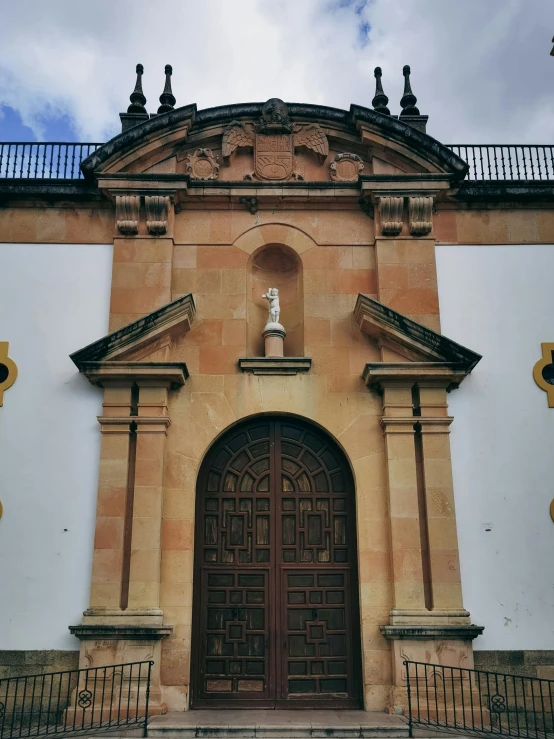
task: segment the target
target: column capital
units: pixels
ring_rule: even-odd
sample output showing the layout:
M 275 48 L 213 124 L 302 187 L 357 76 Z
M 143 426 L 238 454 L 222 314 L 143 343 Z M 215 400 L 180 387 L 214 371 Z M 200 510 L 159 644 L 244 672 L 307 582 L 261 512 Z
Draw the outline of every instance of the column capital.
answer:
M 454 419 L 452 416 L 439 416 L 435 417 L 427 416 L 419 416 L 414 419 L 420 426 L 422 434 L 436 433 L 443 434 L 449 434 L 449 427 Z
M 383 416 L 380 421 L 380 424 L 385 434 L 407 434 L 414 435 L 414 425 L 418 419 L 412 416 L 407 417 Z

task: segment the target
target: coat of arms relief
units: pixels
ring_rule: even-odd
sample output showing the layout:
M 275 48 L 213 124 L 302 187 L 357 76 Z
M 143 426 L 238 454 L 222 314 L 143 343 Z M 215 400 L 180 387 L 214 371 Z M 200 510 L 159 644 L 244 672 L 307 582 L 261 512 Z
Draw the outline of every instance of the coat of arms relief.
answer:
M 245 179 L 274 180 L 304 179 L 295 169 L 294 151 L 301 146 L 313 150 L 323 161 L 329 152 L 327 136 L 318 124 L 293 124 L 289 117 L 287 105 L 277 98 L 268 100 L 263 106 L 260 120 L 253 126 L 234 120 L 225 130 L 223 135 L 222 150 L 223 158 L 230 160 L 238 148 L 254 148 L 255 171 L 245 176 Z

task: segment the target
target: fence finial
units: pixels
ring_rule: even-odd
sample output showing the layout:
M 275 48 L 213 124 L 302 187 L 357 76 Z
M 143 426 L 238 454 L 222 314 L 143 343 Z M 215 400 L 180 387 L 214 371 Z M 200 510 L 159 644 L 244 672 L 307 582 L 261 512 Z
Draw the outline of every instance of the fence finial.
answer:
M 372 104 L 374 110 L 385 115 L 390 115 L 390 111 L 387 105 L 389 100 L 385 93 L 384 93 L 381 81 L 382 71 L 380 67 L 376 67 L 374 70 L 374 74 L 376 81 L 376 87 L 375 96 L 373 97 Z
M 412 91 L 410 81 L 410 74 L 411 70 L 409 65 L 405 65 L 403 68 L 403 73 L 405 80 L 404 89 L 404 93 L 401 99 L 400 104 L 402 108 L 400 115 L 403 116 L 419 116 L 420 112 L 416 105 L 417 99 Z
M 173 110 L 176 100 L 172 92 L 171 82 L 172 66 L 168 64 L 165 67 L 165 87 L 159 99 L 161 104 L 158 110 L 158 114 L 164 113 Z
M 144 72 L 143 64 L 138 63 L 136 67 L 137 80 L 133 91 L 130 96 L 131 105 L 127 108 L 127 113 L 134 114 L 148 114 L 145 107 L 146 101 L 142 88 L 142 76 Z

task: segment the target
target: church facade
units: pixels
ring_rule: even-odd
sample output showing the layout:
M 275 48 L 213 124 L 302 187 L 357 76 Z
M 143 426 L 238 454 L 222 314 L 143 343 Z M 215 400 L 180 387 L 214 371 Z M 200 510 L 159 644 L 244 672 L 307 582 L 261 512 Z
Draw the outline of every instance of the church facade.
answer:
M 0 670 L 7 676 L 77 664 L 86 667 L 153 659 L 152 708 L 159 711 L 207 707 L 320 707 L 401 710 L 406 704 L 404 660 L 471 668 L 517 666 L 541 677 L 554 676 L 551 498 L 553 418 L 549 405 L 554 332 L 550 317 L 554 227 L 552 165 L 543 151 L 543 172 L 523 177 L 497 174 L 480 179 L 462 147 L 447 147 L 429 136 L 408 81 L 399 117 L 390 115 L 378 74 L 373 109 L 353 105 L 348 111 L 275 99 L 198 111 L 194 105 L 176 108 L 168 80 L 157 115 L 146 114 L 139 76 L 120 134 L 81 160 L 81 177 L 31 176 L 11 176 L 9 166 L 0 182 L 0 249 L 3 314 L 0 324 L 0 455 L 3 471 L 0 549 L 6 567 L 0 638 Z

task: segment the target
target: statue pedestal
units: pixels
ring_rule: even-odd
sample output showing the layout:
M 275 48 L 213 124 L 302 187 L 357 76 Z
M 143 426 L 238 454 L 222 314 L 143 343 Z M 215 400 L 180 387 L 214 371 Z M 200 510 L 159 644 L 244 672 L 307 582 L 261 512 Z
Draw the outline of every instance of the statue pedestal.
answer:
M 286 332 L 284 328 L 280 323 L 272 322 L 268 322 L 263 332 L 263 335 L 265 343 L 265 357 L 284 357 L 284 339 L 286 335 Z

